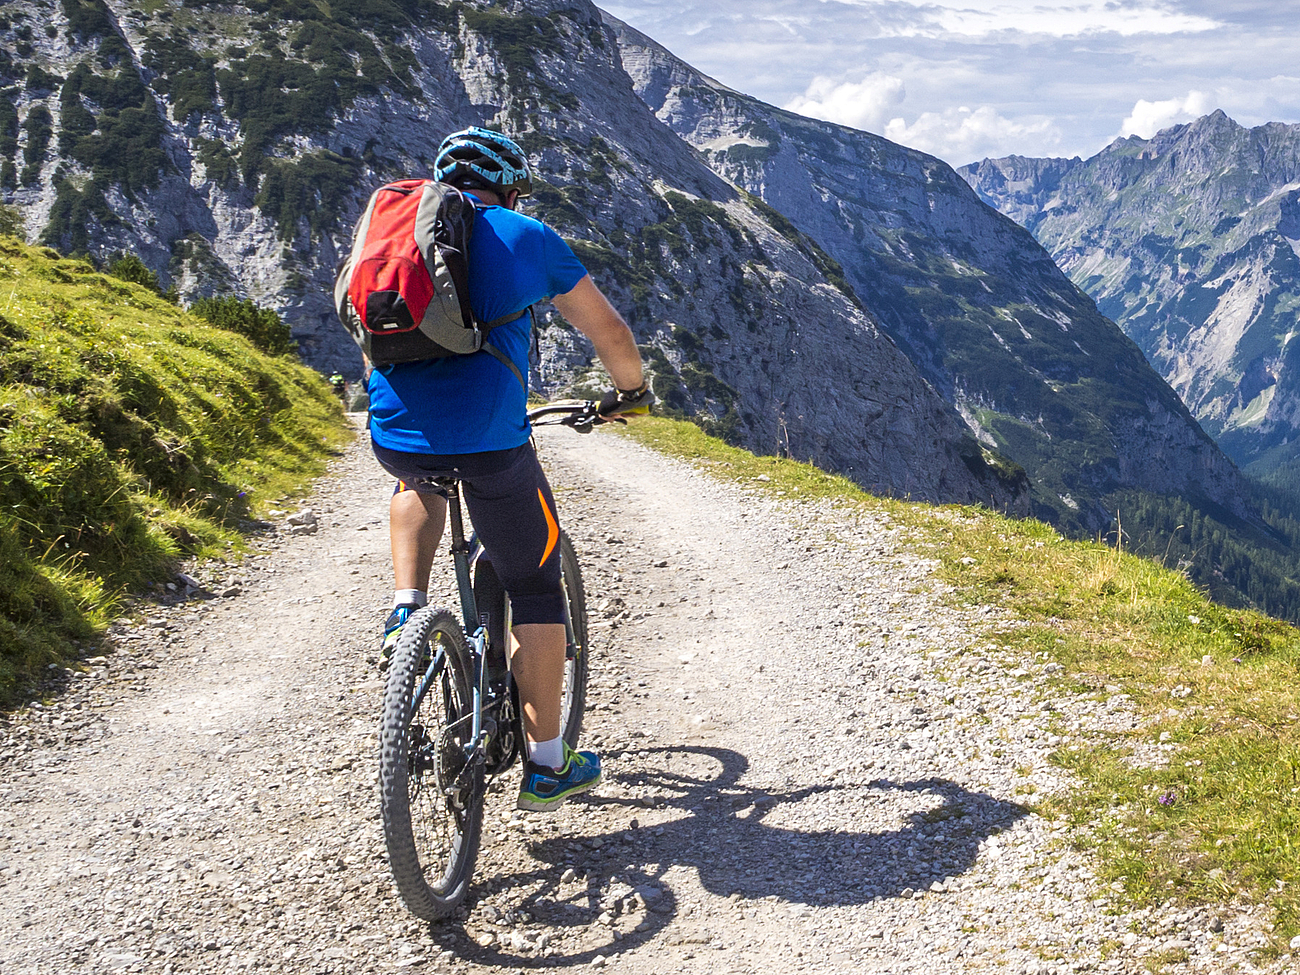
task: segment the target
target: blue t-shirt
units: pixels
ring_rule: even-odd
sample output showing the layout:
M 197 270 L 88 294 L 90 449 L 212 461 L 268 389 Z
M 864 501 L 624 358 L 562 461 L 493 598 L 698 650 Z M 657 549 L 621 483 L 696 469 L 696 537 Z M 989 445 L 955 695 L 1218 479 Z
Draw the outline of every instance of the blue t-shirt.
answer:
M 400 452 L 438 454 L 474 453 L 513 448 L 526 442 L 531 432 L 526 417 L 526 393 L 514 375 L 490 353 L 480 351 L 471 355 L 375 367 L 369 381 L 371 435 L 376 444 Z M 524 309 L 533 303 L 571 291 L 588 273 L 567 245 L 553 230 L 534 219 L 499 206 L 478 209 L 468 257 L 471 306 L 480 322 L 488 322 Z M 517 320 L 491 330 L 489 341 L 509 357 L 527 380 L 532 317 L 526 314 Z

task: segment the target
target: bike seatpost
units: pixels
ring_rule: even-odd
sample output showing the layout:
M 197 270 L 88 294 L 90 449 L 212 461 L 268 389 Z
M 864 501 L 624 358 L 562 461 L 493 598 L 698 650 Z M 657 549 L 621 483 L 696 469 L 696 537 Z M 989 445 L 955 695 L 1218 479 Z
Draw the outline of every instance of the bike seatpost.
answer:
M 458 481 L 442 484 L 446 491 L 452 539 L 451 550 L 461 602 L 462 617 L 464 621 L 466 632 L 472 634 L 477 627 L 479 619 L 471 580 L 469 558 L 471 549 L 465 534 Z

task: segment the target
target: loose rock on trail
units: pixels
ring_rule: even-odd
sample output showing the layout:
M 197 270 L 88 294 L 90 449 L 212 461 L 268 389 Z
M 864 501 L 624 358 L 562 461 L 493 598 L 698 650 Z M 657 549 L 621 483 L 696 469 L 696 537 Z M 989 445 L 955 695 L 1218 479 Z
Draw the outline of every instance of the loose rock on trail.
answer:
M 1249 971 L 1267 925 L 1251 908 L 1127 910 L 1097 883 L 1065 826 L 1031 813 L 1033 802 L 1064 784 L 1047 754 L 1093 727 L 1131 724 L 1122 695 L 1076 698 L 1050 686 L 1051 664 L 1006 660 L 986 634 L 995 609 L 953 605 L 886 516 L 781 499 L 718 480 L 616 436 L 548 429 L 538 438 L 565 524 L 584 563 L 594 656 L 585 742 L 602 753 L 607 779 L 597 792 L 548 816 L 514 811 L 515 772 L 490 793 L 476 883 L 462 916 L 429 927 L 405 914 L 389 881 L 377 815 L 376 730 L 382 683 L 373 660 L 391 593 L 386 512 L 390 483 L 359 440 L 320 483 L 308 517 L 272 535 L 258 553 L 187 590 L 195 598 L 153 605 L 113 629 L 114 650 L 0 728 L 0 973 L 348 973 L 598 967 L 627 972 L 1144 972 L 1158 960 L 1170 971 Z M 449 587 L 449 564 L 440 559 L 435 575 Z

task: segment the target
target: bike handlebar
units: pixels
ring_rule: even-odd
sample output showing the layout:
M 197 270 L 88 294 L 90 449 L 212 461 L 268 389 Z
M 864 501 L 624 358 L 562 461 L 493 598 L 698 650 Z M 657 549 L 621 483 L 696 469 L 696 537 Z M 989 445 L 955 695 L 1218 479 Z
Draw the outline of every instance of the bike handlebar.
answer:
M 583 401 L 576 400 L 550 404 L 527 411 L 528 420 L 534 425 L 565 425 L 580 433 L 590 433 L 594 426 L 612 422 L 624 423 L 628 422 L 622 417 L 606 417 L 599 414 L 599 402 L 593 400 Z

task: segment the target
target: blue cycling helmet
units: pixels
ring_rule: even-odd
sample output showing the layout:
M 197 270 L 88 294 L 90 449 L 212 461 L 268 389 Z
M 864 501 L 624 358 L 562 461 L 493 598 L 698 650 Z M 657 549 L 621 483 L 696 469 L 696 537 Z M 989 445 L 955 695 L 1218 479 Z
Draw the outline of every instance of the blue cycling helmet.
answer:
M 471 189 L 481 188 L 502 193 L 516 189 L 522 198 L 532 194 L 531 176 L 525 154 L 519 145 L 499 132 L 479 127 L 472 127 L 448 136 L 440 145 L 434 166 L 434 179 Z

